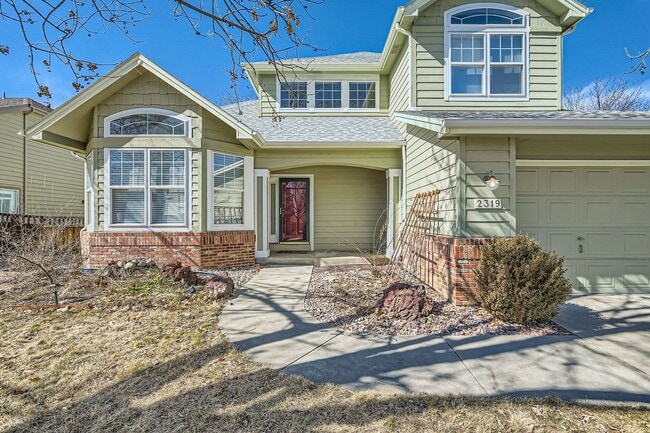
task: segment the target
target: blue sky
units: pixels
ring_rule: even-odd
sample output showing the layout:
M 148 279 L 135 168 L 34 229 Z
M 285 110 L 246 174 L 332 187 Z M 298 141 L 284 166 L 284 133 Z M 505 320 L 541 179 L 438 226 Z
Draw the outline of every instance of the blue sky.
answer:
M 73 48 L 82 57 L 88 57 L 98 62 L 114 63 L 125 59 L 135 51 L 139 51 L 184 82 L 210 99 L 218 102 L 229 90 L 230 83 L 227 73 L 229 58 L 227 51 L 218 40 L 211 41 L 194 35 L 185 22 L 174 20 L 171 11 L 173 1 L 148 2 L 151 14 L 148 20 L 134 28 L 132 35 L 141 43 L 133 44 L 116 34 L 100 35 L 89 38 L 81 36 Z M 595 9 L 594 13 L 578 25 L 575 32 L 564 38 L 564 86 L 566 90 L 585 87 L 596 79 L 612 77 L 625 77 L 631 84 L 644 86 L 650 99 L 650 72 L 644 76 L 639 74 L 625 75 L 631 65 L 624 52 L 625 46 L 632 52 L 639 52 L 650 46 L 650 0 L 583 0 L 586 5 Z M 407 0 L 325 0 L 323 4 L 311 6 L 310 13 L 313 19 L 303 15 L 303 31 L 308 32 L 308 42 L 324 50 L 318 54 L 335 54 L 357 51 L 381 51 L 397 7 Z M 35 86 L 28 72 L 26 53 L 16 28 L 10 27 L 9 23 L 0 21 L 0 43 L 12 44 L 11 55 L 0 57 L 0 91 L 10 96 L 27 96 L 37 99 Z M 55 95 L 51 103 L 56 106 L 74 94 L 70 83 L 73 78 L 57 67 L 54 72 L 43 75 L 43 81 L 48 84 Z M 312 56 L 314 52 L 305 47 L 299 55 Z M 245 84 L 239 87 L 245 92 Z

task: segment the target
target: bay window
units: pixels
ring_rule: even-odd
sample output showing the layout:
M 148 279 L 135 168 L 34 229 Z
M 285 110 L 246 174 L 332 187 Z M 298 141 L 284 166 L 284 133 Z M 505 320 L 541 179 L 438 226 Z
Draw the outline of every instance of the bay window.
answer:
M 254 210 L 253 157 L 233 155 L 214 151 L 209 151 L 208 155 L 210 168 L 208 182 L 208 221 L 210 229 L 229 230 L 252 229 L 254 222 Z
M 504 5 L 489 4 L 485 7 L 474 4 L 454 8 L 445 14 L 446 61 L 445 65 L 445 95 L 447 99 L 462 99 L 477 100 L 491 98 L 522 100 L 527 98 L 528 90 L 528 16 L 526 12 Z
M 187 176 L 187 154 L 186 150 L 170 149 L 106 149 L 106 153 L 108 173 L 106 206 L 111 210 L 107 212 L 109 226 L 171 227 L 187 226 L 187 191 L 188 187 Z

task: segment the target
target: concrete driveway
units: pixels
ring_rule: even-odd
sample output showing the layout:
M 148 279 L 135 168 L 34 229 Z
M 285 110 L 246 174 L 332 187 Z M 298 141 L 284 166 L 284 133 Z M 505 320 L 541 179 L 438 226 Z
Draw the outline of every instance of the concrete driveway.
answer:
M 564 305 L 555 321 L 576 335 L 601 352 L 616 358 L 621 362 L 650 375 L 650 295 L 583 295 L 573 297 Z
M 314 320 L 304 309 L 304 296 L 311 277 L 312 266 L 278 268 L 265 268 L 239 292 L 238 297 L 228 302 L 220 318 L 220 325 L 227 337 L 241 350 L 263 365 L 307 378 L 316 382 L 328 382 L 359 390 L 371 389 L 392 392 L 421 392 L 440 395 L 454 394 L 484 396 L 554 396 L 575 401 L 637 404 L 650 405 L 650 375 L 648 371 L 648 308 L 650 304 L 647 297 L 623 297 L 608 299 L 601 297 L 574 298 L 564 307 L 558 321 L 575 335 L 549 336 L 537 335 L 427 336 L 371 336 L 346 333 Z

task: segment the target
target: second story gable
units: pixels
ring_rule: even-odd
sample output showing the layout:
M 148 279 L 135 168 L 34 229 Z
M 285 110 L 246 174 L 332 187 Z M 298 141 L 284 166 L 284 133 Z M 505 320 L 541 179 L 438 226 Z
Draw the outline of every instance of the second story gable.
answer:
M 552 111 L 561 109 L 562 93 L 562 37 L 591 11 L 576 0 L 503 0 L 499 2 L 482 2 L 474 0 L 415 0 L 398 9 L 381 54 L 359 53 L 289 61 L 283 77 L 278 78 L 274 66 L 261 63 L 247 69 L 259 95 L 259 113 L 263 116 L 276 112 L 285 115 L 307 115 L 314 113 L 333 115 L 382 115 L 403 110 L 503 110 Z

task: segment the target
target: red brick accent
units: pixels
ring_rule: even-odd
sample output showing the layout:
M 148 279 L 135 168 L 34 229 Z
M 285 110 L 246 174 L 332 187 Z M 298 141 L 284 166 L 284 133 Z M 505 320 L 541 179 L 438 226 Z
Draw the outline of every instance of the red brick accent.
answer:
M 159 265 L 174 261 L 179 261 L 184 265 L 201 268 L 246 266 L 255 264 L 255 235 L 253 231 L 203 232 L 199 233 L 185 232 L 88 232 L 82 231 L 81 236 L 81 247 L 87 266 L 93 268 L 101 268 L 107 265 L 110 261 L 143 257 L 151 258 Z
M 481 254 L 480 248 L 491 240 L 486 238 L 479 238 L 465 239 L 441 236 L 427 236 L 425 250 L 425 255 L 420 257 L 421 263 L 418 267 L 418 277 L 425 283 L 433 288 L 450 301 L 457 305 L 471 305 L 476 303 L 475 294 L 477 287 L 475 279 L 475 269 Z

